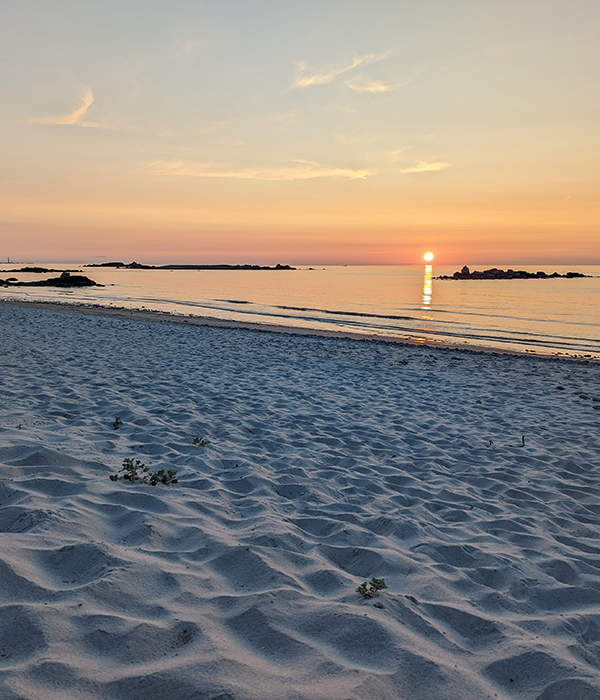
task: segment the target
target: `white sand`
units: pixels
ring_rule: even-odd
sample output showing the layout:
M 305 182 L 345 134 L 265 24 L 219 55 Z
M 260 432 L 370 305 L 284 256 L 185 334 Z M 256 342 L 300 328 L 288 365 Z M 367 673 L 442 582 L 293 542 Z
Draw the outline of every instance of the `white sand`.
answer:
M 454 700 L 494 698 L 589 700 L 600 698 L 600 364 L 233 329 L 203 327 L 2 302 L 0 310 L 0 699 L 5 700 L 351 700 Z M 154 486 L 110 481 L 125 457 L 139 458 L 153 469 L 178 469 L 179 484 Z M 389 588 L 371 599 L 357 596 L 356 586 L 372 577 L 384 578 Z M 205 448 L 192 444 L 195 437 L 211 440 Z M 116 415 L 124 424 L 113 430 Z

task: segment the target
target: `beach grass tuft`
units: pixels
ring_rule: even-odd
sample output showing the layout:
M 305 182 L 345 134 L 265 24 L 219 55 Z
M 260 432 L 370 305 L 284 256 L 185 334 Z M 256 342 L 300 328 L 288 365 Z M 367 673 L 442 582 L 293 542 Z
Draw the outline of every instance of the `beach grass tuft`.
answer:
M 169 484 L 177 483 L 176 470 L 166 470 L 162 469 L 149 474 L 149 468 L 138 459 L 128 458 L 124 458 L 121 470 L 117 473 L 109 476 L 111 481 L 118 481 L 120 477 L 124 480 L 132 482 L 139 481 L 152 485 L 157 485 L 158 483 Z

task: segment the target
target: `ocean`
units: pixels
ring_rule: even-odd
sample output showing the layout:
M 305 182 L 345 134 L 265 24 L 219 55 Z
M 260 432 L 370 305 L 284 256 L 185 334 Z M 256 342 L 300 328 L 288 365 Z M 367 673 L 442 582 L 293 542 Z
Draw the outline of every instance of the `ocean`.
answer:
M 574 270 L 591 276 L 575 279 L 483 280 L 448 281 L 434 279 L 440 275 L 450 275 L 458 268 L 445 266 L 332 266 L 288 270 L 145 270 L 86 267 L 72 264 L 35 263 L 52 269 L 77 269 L 104 286 L 67 290 L 48 288 L 0 288 L 0 298 L 7 298 L 157 310 L 183 315 L 280 325 L 329 331 L 334 330 L 405 339 L 433 344 L 442 342 L 504 350 L 600 359 L 600 266 L 555 266 L 509 265 L 514 269 L 563 273 Z M 51 275 L 8 272 L 22 265 L 1 265 L 0 279 L 15 275 L 20 281 L 39 280 Z

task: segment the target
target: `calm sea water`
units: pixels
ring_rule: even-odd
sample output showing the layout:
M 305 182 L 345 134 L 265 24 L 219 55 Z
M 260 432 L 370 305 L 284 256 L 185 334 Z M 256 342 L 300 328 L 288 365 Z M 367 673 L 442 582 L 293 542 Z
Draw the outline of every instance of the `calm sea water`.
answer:
M 337 330 L 404 338 L 426 342 L 447 342 L 550 354 L 568 354 L 600 358 L 600 266 L 576 266 L 576 270 L 593 277 L 582 279 L 467 281 L 443 281 L 434 279 L 436 275 L 451 274 L 455 268 L 416 266 L 338 266 L 290 271 L 195 271 L 121 270 L 49 263 L 41 265 L 58 269 L 77 268 L 106 287 L 68 290 L 45 288 L 0 288 L 0 297 L 151 309 L 180 314 L 326 330 Z M 574 267 L 510 265 L 515 269 L 567 272 Z M 19 273 L 14 275 L 23 281 L 42 279 L 45 275 Z M 2 265 L 0 277 L 10 276 L 5 271 L 18 266 Z

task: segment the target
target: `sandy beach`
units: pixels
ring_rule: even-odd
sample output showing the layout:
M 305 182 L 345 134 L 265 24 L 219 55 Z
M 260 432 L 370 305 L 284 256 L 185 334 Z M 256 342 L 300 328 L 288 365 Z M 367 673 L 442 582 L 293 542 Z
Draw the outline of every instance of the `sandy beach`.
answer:
M 0 699 L 5 700 L 371 700 L 599 700 L 600 691 L 600 365 L 596 363 L 295 333 L 166 322 L 160 315 L 88 313 L 73 308 L 0 302 Z M 170 485 L 110 480 L 126 458 L 143 462 L 151 471 L 176 469 L 178 482 Z M 358 585 L 382 577 L 388 587 L 369 598 L 358 595 Z

